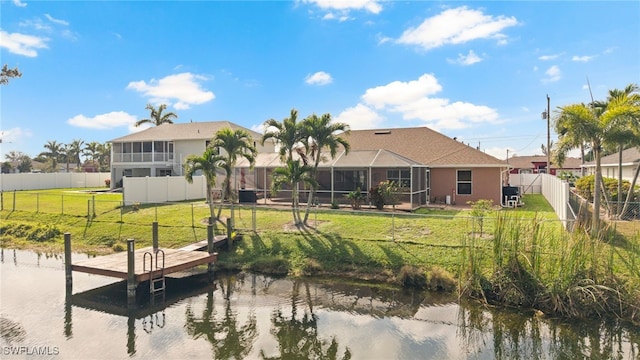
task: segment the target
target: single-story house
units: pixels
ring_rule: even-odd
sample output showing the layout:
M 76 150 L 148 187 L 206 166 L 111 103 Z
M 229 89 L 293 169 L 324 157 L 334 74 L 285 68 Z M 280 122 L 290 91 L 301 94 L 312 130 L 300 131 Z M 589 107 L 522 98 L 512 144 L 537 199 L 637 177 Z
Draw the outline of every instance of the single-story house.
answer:
M 622 151 L 622 178 L 631 182 L 638 166 L 640 166 L 640 149 L 637 147 L 633 147 Z M 601 168 L 603 177 L 614 178 L 618 178 L 619 170 L 619 153 L 617 152 L 601 158 Z M 595 161 L 591 161 L 583 165 L 587 174 L 595 174 Z
M 227 121 L 213 121 L 211 122 L 198 122 L 166 124 L 148 128 L 144 130 L 111 140 L 111 187 L 119 187 L 122 183 L 122 178 L 126 176 L 135 177 L 184 176 L 183 164 L 187 156 L 194 154 L 201 155 L 218 130 L 223 128 L 240 129 L 247 131 L 252 138 L 259 153 L 272 153 L 276 150 L 273 141 L 266 142 L 263 147 L 260 143 L 262 134 Z
M 355 130 L 343 135 L 350 145 L 350 152 L 340 149 L 333 159 L 326 153 L 319 167 L 319 201 L 323 203 L 348 202 L 345 195 L 358 189 L 364 193 L 381 182 L 389 180 L 399 184 L 400 192 L 397 199 L 406 207 L 412 209 L 429 204 L 465 204 L 469 201 L 488 199 L 499 205 L 503 202 L 502 187 L 506 185 L 508 167 L 507 163 L 468 145 L 425 127 Z M 187 156 L 202 153 L 217 130 L 223 127 L 238 128 L 242 127 L 226 121 L 214 122 L 197 122 L 181 124 L 164 124 L 112 140 L 111 184 L 116 187 L 124 176 L 140 177 L 169 176 L 183 176 L 182 164 Z M 249 192 L 254 196 L 266 199 L 271 197 L 271 175 L 274 169 L 284 165 L 271 141 L 260 147 L 262 134 L 243 128 L 251 134 L 258 149 L 258 155 L 252 169 L 244 159 L 239 159 L 232 179 L 233 187 L 240 190 L 240 197 Z M 290 191 L 285 187 L 276 197 L 281 200 L 290 200 Z M 304 201 L 307 189 L 300 189 Z
M 531 174 L 546 173 L 547 161 L 547 157 L 544 155 L 535 155 L 533 156 L 513 156 L 507 159 L 507 162 L 510 168 L 510 174 Z M 552 162 L 550 173 L 552 175 L 558 175 L 562 172 L 568 172 L 577 176 L 581 176 L 581 160 L 577 158 L 568 157 L 560 167 Z

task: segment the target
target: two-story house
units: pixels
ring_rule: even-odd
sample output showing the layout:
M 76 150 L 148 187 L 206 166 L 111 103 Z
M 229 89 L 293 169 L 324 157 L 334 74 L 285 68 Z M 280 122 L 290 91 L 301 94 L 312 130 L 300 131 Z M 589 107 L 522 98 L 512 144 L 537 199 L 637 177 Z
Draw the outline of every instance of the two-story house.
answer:
M 121 187 L 123 177 L 142 177 L 183 176 L 183 163 L 187 157 L 193 154 L 202 154 L 217 131 L 223 128 L 243 129 L 250 134 L 259 153 L 271 153 L 276 150 L 272 142 L 266 142 L 263 147 L 260 143 L 261 134 L 228 121 L 213 121 L 209 122 L 199 122 L 164 124 L 111 140 L 112 147 L 111 154 L 111 187 Z

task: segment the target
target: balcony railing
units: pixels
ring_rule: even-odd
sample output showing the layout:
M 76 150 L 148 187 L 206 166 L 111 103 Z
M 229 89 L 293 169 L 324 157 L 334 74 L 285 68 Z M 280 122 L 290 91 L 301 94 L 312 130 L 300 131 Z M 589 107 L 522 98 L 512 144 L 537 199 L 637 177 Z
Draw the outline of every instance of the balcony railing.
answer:
M 166 162 L 172 162 L 174 158 L 174 154 L 166 152 L 167 153 L 159 153 L 114 153 L 113 156 L 112 162 L 119 163 L 133 163 Z

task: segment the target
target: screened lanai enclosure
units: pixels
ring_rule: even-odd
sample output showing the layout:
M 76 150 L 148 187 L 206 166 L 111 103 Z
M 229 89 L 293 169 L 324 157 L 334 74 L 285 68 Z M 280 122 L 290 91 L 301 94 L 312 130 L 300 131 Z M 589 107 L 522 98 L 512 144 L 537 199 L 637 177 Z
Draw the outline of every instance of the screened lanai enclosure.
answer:
M 349 192 L 360 190 L 364 195 L 368 195 L 369 189 L 384 181 L 395 181 L 399 186 L 399 191 L 395 196 L 397 209 L 413 210 L 422 206 L 428 204 L 430 179 L 429 168 L 417 162 L 387 150 L 359 150 L 339 153 L 332 160 L 329 153 L 323 154 L 323 159 L 318 168 L 318 206 L 328 206 L 332 204 L 349 204 L 349 200 L 346 196 Z M 292 199 L 291 187 L 285 185 L 277 193 L 271 190 L 273 169 L 284 166 L 277 153 L 264 153 L 257 156 L 254 167 L 250 169 L 247 160 L 240 160 L 236 166 L 234 177 L 234 184 L 239 193 L 239 202 L 255 202 L 267 204 L 280 203 L 291 203 Z M 299 184 L 300 201 L 306 203 L 308 198 L 309 189 Z

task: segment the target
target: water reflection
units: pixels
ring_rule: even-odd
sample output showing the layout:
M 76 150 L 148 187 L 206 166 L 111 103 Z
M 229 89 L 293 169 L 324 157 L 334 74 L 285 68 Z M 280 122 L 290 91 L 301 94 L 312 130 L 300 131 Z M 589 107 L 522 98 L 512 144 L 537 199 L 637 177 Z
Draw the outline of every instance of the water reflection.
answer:
M 526 314 L 462 303 L 449 296 L 367 286 L 358 286 L 332 281 L 278 279 L 254 274 L 218 275 L 212 285 L 206 275 L 167 280 L 167 292 L 161 297 L 150 297 L 143 284 L 135 306 L 128 308 L 125 282 L 112 283 L 114 279 L 74 273 L 74 287 L 81 292 L 65 295 L 64 265 L 59 257 L 10 250 L 2 253 L 0 304 L 0 345 L 3 350 L 23 346 L 29 347 L 46 346 L 58 348 L 61 358 L 184 358 L 283 359 L 287 358 L 336 359 L 564 359 L 582 358 L 603 359 L 637 359 L 640 355 L 640 329 L 618 323 L 562 322 L 531 314 Z

